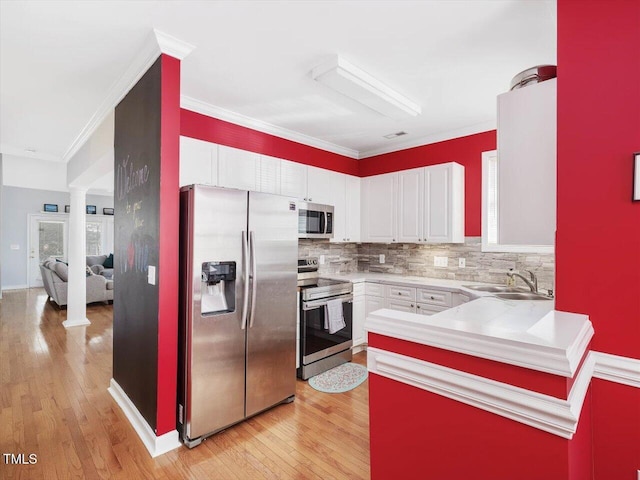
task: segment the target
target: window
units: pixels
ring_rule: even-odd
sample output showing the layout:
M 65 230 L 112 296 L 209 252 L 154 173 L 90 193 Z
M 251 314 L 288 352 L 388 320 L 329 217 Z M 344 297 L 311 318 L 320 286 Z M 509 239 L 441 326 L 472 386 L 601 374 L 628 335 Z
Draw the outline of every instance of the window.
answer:
M 99 255 L 103 253 L 102 231 L 103 227 L 102 222 L 91 222 L 87 221 L 86 226 L 86 255 Z
M 498 163 L 497 151 L 482 152 L 482 251 L 489 252 L 543 253 L 554 253 L 554 247 L 546 245 L 503 245 L 499 244 L 499 186 Z

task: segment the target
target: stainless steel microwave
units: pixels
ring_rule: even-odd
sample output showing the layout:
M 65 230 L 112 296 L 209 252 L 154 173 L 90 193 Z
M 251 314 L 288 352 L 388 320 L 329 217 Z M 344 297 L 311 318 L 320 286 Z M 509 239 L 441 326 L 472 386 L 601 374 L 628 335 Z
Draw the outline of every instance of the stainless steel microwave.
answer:
M 333 238 L 333 220 L 334 206 L 312 203 L 302 202 L 298 202 L 298 238 L 321 239 L 328 239 Z

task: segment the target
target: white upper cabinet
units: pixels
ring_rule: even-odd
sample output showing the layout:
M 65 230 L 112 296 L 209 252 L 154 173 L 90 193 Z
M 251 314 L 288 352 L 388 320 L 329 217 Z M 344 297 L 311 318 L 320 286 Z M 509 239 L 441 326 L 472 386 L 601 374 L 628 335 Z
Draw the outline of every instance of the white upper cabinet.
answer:
M 259 191 L 266 193 L 279 194 L 281 193 L 281 160 L 277 158 L 263 155 L 260 155 L 258 182 Z
M 362 241 L 389 243 L 399 242 L 412 243 L 464 243 L 464 167 L 456 163 L 447 163 L 438 165 L 370 177 L 362 179 Z
M 396 241 L 397 199 L 397 189 L 398 173 L 391 173 L 362 178 L 361 231 L 362 241 L 369 242 L 391 243 Z
M 259 184 L 258 180 L 260 164 L 260 155 L 255 153 L 225 146 L 219 145 L 218 152 L 219 184 L 225 187 L 255 191 L 259 191 Z
M 307 195 L 302 198 L 309 202 L 334 205 L 336 195 L 344 194 L 344 181 L 342 174 L 329 170 L 308 166 L 307 169 Z
M 498 175 L 498 243 L 502 245 L 553 245 L 555 241 L 556 211 L 556 78 L 508 92 L 498 96 L 498 127 L 497 131 Z
M 187 137 L 180 136 L 180 153 L 179 182 L 180 186 L 196 184 L 218 185 L 218 168 L 217 151 L 218 145 L 213 143 L 203 141 Z
M 294 197 L 302 200 L 307 197 L 307 166 L 299 163 L 285 160 L 281 160 L 280 168 L 281 190 L 281 194 L 284 195 Z
M 345 194 L 346 202 L 346 206 L 345 211 L 346 215 L 345 220 L 346 225 L 345 229 L 346 237 L 346 241 L 351 242 L 361 242 L 361 179 L 358 177 L 347 175 L 345 177 L 345 186 L 346 190 Z
M 427 243 L 464 243 L 464 167 L 456 163 L 448 163 L 424 168 L 424 180 L 425 184 L 424 199 L 424 226 L 423 237 Z
M 398 172 L 398 234 L 397 238 L 398 242 L 413 243 L 424 241 L 423 232 L 423 208 L 420 207 L 424 202 L 424 168 L 415 169 Z
M 360 178 L 349 175 L 334 172 L 333 191 L 332 199 L 327 203 L 334 206 L 334 235 L 331 242 L 360 242 Z

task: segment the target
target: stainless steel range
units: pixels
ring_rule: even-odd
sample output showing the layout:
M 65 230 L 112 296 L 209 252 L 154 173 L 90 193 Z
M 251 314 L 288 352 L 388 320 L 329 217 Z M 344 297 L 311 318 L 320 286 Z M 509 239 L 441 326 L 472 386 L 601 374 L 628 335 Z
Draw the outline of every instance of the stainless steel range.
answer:
M 352 357 L 351 349 L 352 345 L 352 283 L 343 281 L 320 278 L 318 272 L 318 258 L 313 257 L 298 260 L 298 287 L 300 298 L 300 367 L 297 375 L 304 380 L 344 363 L 351 361 Z

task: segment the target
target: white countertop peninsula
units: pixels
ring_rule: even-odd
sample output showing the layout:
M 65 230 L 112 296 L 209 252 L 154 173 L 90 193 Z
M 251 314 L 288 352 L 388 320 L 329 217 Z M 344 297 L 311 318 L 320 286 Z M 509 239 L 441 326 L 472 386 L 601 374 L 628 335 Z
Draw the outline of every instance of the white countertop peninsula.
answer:
M 594 333 L 591 323 L 586 315 L 555 311 L 553 300 L 506 300 L 498 298 L 489 293 L 467 289 L 463 285 L 481 285 L 486 283 L 371 273 L 355 273 L 343 275 L 322 275 L 323 277 L 348 280 L 354 283 L 368 282 L 431 288 L 463 293 L 470 297 L 471 301 L 428 316 L 387 309 L 382 309 L 369 313 L 365 321 L 365 330 L 370 333 L 377 334 L 509 364 L 566 377 L 573 377 Z

